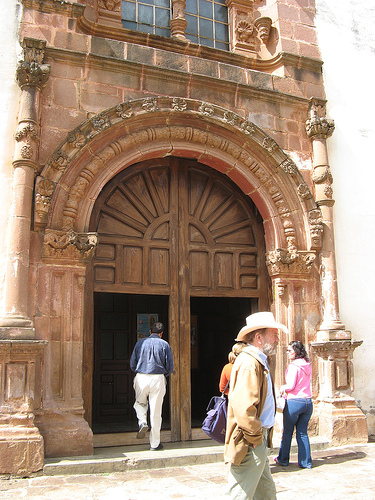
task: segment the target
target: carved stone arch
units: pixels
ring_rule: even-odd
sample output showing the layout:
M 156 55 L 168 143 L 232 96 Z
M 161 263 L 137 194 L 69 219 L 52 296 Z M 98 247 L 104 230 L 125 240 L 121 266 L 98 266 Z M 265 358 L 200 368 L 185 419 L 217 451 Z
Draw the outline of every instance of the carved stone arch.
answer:
M 52 155 L 37 180 L 35 194 L 35 228 L 78 233 L 87 233 L 92 208 L 98 195 L 106 183 L 124 168 L 147 159 L 169 156 L 192 158 L 227 175 L 253 200 L 264 220 L 267 250 L 286 249 L 290 252 L 320 249 L 322 228 L 320 211 L 298 168 L 276 142 L 253 123 L 224 108 L 197 100 L 165 97 L 150 97 L 126 102 L 109 109 L 87 120 L 69 134 L 65 140 Z

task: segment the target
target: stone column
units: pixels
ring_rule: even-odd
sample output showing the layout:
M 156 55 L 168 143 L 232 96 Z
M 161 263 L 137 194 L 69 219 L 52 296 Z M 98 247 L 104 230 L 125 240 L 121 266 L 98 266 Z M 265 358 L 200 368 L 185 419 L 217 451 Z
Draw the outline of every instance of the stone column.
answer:
M 185 0 L 172 0 L 172 18 L 170 22 L 171 33 L 171 37 L 179 39 L 183 41 L 188 41 L 185 35 L 185 31 L 187 26 L 187 21 L 185 15 L 185 10 L 186 4 Z
M 38 169 L 37 160 L 39 133 L 40 92 L 47 82 L 50 70 L 48 65 L 43 64 L 45 41 L 25 38 L 23 42 L 24 54 L 24 60 L 20 62 L 17 71 L 17 80 L 22 91 L 21 97 L 17 131 L 15 137 L 13 192 L 8 234 L 7 265 L 5 283 L 5 314 L 0 320 L 0 339 L 30 339 L 34 338 L 33 320 L 29 317 L 28 304 L 29 249 L 30 241 L 31 220 L 34 179 Z
M 328 157 L 326 139 L 330 137 L 334 130 L 334 121 L 317 115 L 321 107 L 313 101 L 310 110 L 310 117 L 306 123 L 307 134 L 312 139 L 313 153 L 313 180 L 315 185 L 316 201 L 322 212 L 323 234 L 323 242 L 320 263 L 320 274 L 321 290 L 323 301 L 323 319 L 318 332 L 318 340 L 345 339 L 350 338 L 350 332 L 345 332 L 345 327 L 340 320 L 338 299 L 333 220 L 333 207 L 334 203 L 332 185 L 333 180 L 328 161 Z
M 333 222 L 333 207 L 334 203 L 332 186 L 333 180 L 329 165 L 326 139 L 330 137 L 334 130 L 334 122 L 326 118 L 324 105 L 315 100 L 311 100 L 310 116 L 306 123 L 306 131 L 312 141 L 313 151 L 313 181 L 315 185 L 316 202 L 320 206 L 323 218 L 323 242 L 320 257 L 320 277 L 321 293 L 323 301 L 322 321 L 318 330 L 316 342 L 312 342 L 311 346 L 319 359 L 319 394 L 316 407 L 319 420 L 319 434 L 327 437 L 336 445 L 350 443 L 367 442 L 368 438 L 366 420 L 364 415 L 357 407 L 354 399 L 350 395 L 354 387 L 354 380 L 351 360 L 354 349 L 361 345 L 363 341 L 352 341 L 351 332 L 346 329 L 340 319 L 339 310 Z
M 29 257 L 32 203 L 35 174 L 38 170 L 37 160 L 39 132 L 40 92 L 47 82 L 50 70 L 49 66 L 43 64 L 45 41 L 25 38 L 23 42 L 24 60 L 19 63 L 16 76 L 21 89 L 21 96 L 17 131 L 15 135 L 14 170 L 12 203 L 10 212 L 5 287 L 5 313 L 0 322 L 0 473 L 20 475 L 27 475 L 42 469 L 44 462 L 44 440 L 35 424 L 34 412 L 41 407 L 43 352 L 46 342 L 35 340 L 34 326 L 28 310 L 29 278 Z

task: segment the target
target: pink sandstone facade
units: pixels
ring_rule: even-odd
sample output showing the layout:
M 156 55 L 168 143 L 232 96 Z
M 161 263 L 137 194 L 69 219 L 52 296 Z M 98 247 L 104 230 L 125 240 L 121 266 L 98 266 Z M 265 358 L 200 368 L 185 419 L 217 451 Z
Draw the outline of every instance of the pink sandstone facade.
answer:
M 333 220 L 334 196 L 327 147 L 335 125 L 326 115 L 322 68 L 314 24 L 315 4 L 314 0 L 227 0 L 230 40 L 229 52 L 194 44 L 186 38 L 185 1 L 172 0 L 170 39 L 122 28 L 120 1 L 87 0 L 82 3 L 24 0 L 19 38 L 24 52 L 16 76 L 21 95 L 14 141 L 12 206 L 9 227 L 4 316 L 0 320 L 1 411 L 0 432 L 0 473 L 27 474 L 41 470 L 45 457 L 92 454 L 94 441 L 91 425 L 93 378 L 93 322 L 94 258 L 102 243 L 91 221 L 99 195 L 112 179 L 135 164 L 168 158 L 194 160 L 228 179 L 254 203 L 263 221 L 266 268 L 270 285 L 269 307 L 291 332 L 290 338 L 283 336 L 275 365 L 275 385 L 281 385 L 286 365 L 286 344 L 295 337 L 309 346 L 316 375 L 313 385 L 315 406 L 311 432 L 327 437 L 334 444 L 367 441 L 366 419 L 351 397 L 353 384 L 352 355 L 362 341 L 354 341 L 339 316 Z M 189 403 L 186 409 L 171 412 L 171 440 L 192 440 Z M 189 359 L 180 354 L 176 378 L 171 381 L 171 406 L 181 407 L 181 395 L 189 392 L 185 376 Z M 181 320 L 180 336 L 186 331 Z M 171 262 L 171 273 L 178 273 Z

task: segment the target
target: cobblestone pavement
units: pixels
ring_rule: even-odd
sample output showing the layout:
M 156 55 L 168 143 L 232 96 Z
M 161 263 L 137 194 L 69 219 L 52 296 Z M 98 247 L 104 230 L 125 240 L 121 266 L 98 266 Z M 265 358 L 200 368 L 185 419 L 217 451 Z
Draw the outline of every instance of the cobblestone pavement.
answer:
M 199 500 L 214 500 L 224 498 L 227 473 L 227 466 L 221 462 L 215 463 L 141 471 L 119 472 L 106 474 L 54 476 L 41 476 L 25 479 L 13 478 L 0 480 L 0 499 L 55 500 L 162 500 L 195 498 Z M 292 463 L 286 468 L 273 464 L 273 454 L 270 458 L 272 473 L 276 483 L 278 500 L 296 500 L 317 498 L 321 500 L 339 500 L 348 498 L 361 500 L 375 499 L 375 442 L 362 445 L 355 445 L 313 452 L 313 468 L 309 470 L 299 468 L 296 463 L 296 455 L 291 455 Z

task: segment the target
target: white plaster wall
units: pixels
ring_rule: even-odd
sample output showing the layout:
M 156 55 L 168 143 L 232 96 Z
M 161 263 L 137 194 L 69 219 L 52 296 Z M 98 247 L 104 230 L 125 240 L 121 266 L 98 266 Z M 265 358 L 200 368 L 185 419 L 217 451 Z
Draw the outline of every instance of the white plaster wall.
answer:
M 354 352 L 355 389 L 353 395 L 367 418 L 369 434 L 375 435 L 375 260 L 374 256 L 375 242 L 375 161 L 374 156 L 375 134 L 375 91 L 374 87 L 375 67 L 375 0 L 316 0 L 317 13 L 316 22 L 319 44 L 322 56 L 325 86 L 328 101 L 327 116 L 335 121 L 336 129 L 332 137 L 328 140 L 329 156 L 333 177 L 333 196 L 336 201 L 334 208 L 339 298 L 341 319 L 355 340 L 363 340 L 363 344 Z
M 15 131 L 20 92 L 15 79 L 17 63 L 22 53 L 18 41 L 19 18 L 21 11 L 20 1 L 15 0 L 2 0 L 0 4 L 0 64 L 1 72 L 0 95 L 0 316 L 3 311 L 3 294 L 6 257 L 6 235 L 11 199 L 11 184 L 13 172 L 12 160 L 13 138 Z

